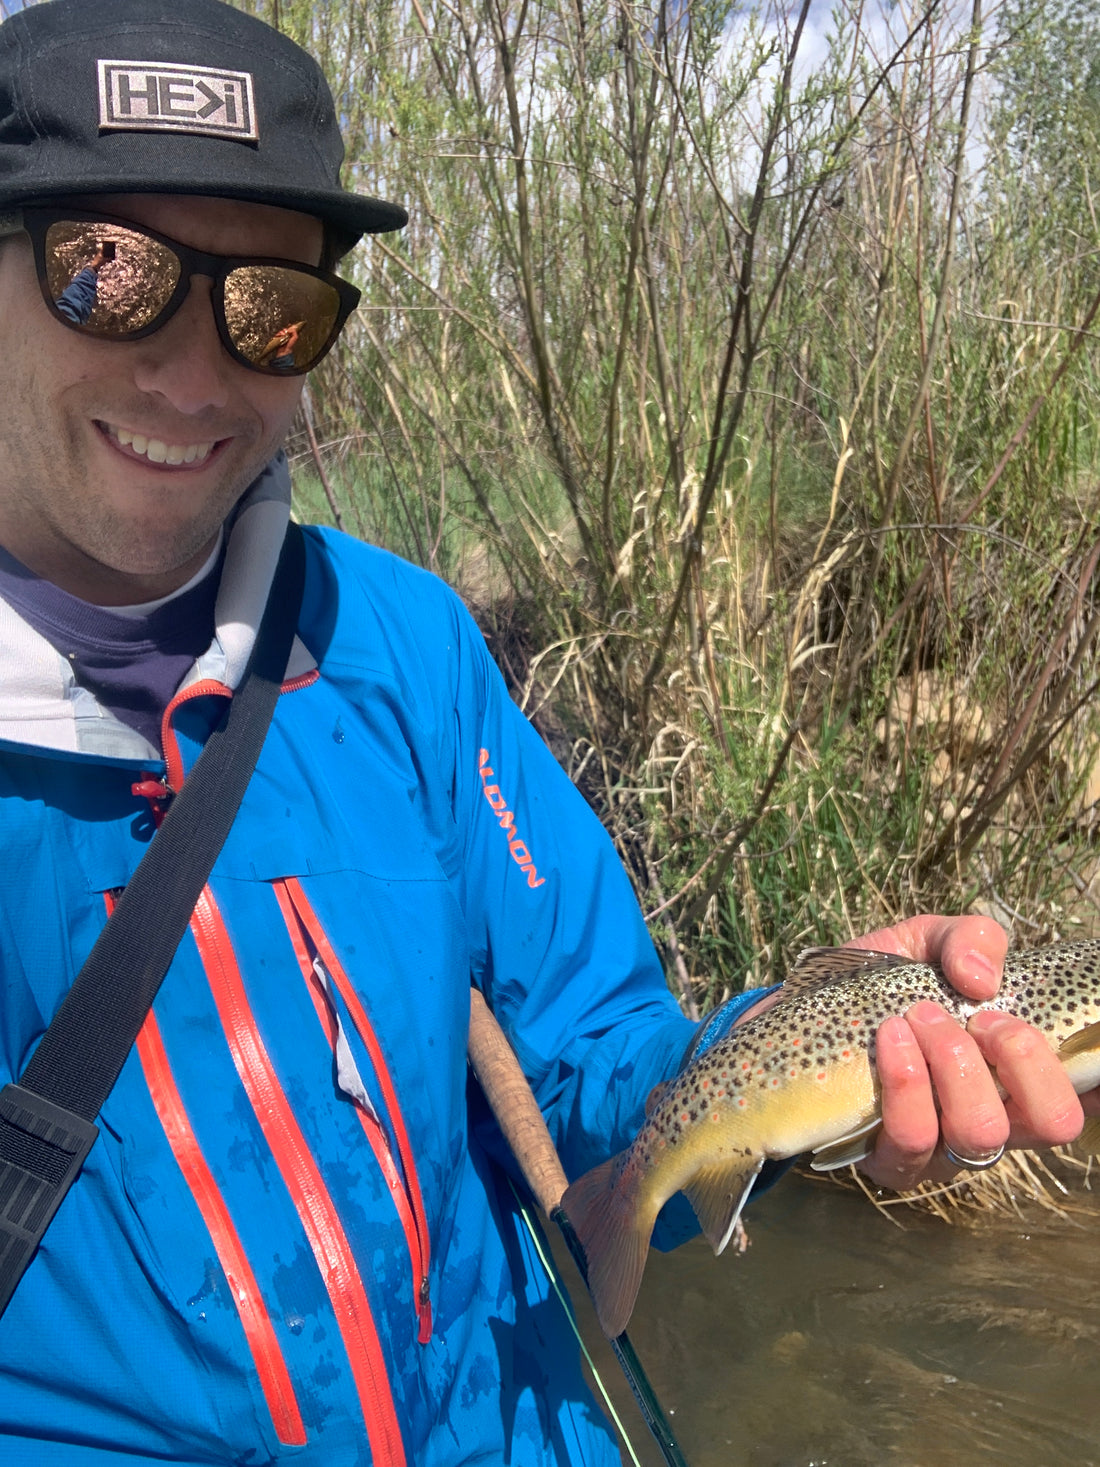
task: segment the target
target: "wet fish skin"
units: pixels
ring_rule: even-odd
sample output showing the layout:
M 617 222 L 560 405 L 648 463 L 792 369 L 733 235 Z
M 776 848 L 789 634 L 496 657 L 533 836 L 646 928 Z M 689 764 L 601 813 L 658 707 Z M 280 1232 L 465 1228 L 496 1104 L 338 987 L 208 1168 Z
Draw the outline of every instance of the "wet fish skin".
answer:
M 676 1078 L 651 1093 L 645 1121 L 631 1146 L 573 1183 L 561 1201 L 586 1253 L 589 1285 L 602 1327 L 611 1339 L 622 1332 L 632 1312 L 658 1211 L 677 1190 L 685 1191 L 716 1254 L 725 1248 L 763 1161 L 815 1152 L 814 1168 L 829 1169 L 862 1159 L 872 1148 L 881 1120 L 873 1041 L 879 1024 L 925 998 L 939 1003 L 962 1024 L 980 1010 L 1006 1011 L 1040 1029 L 1058 1054 L 1079 1094 L 1100 1084 L 1100 941 L 1084 941 L 1009 954 L 998 996 L 985 1003 L 970 1003 L 948 984 L 938 967 L 894 955 L 855 949 L 810 949 L 800 957 L 771 1009 L 743 1023 L 691 1061 Z M 1100 1152 L 1100 1121 L 1089 1121 L 1079 1143 Z

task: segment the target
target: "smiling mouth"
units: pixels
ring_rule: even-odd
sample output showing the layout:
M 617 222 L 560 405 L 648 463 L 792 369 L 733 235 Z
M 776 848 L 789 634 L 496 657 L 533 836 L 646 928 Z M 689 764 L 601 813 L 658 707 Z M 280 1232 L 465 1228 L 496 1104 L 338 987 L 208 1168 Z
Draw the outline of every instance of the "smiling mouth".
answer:
M 174 466 L 191 466 L 203 464 L 209 457 L 215 446 L 217 440 L 186 444 L 169 444 L 160 439 L 137 433 L 101 421 L 98 426 L 115 443 L 152 464 Z

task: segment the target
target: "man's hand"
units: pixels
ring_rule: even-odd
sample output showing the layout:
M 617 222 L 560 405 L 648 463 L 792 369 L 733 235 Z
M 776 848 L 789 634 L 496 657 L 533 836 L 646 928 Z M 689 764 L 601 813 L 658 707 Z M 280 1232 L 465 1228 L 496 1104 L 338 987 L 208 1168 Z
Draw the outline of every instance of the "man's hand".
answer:
M 1071 1142 L 1080 1132 L 1085 1113 L 1100 1114 L 1100 1091 L 1079 1099 L 1044 1036 L 1018 1018 L 990 1012 L 975 1015 L 965 1029 L 933 1001 L 915 1004 L 904 1017 L 887 1020 L 876 1033 L 876 1065 L 882 1085 L 883 1128 L 873 1152 L 859 1165 L 875 1185 L 904 1191 L 924 1180 L 948 1181 L 959 1169 L 944 1156 L 944 1142 L 959 1156 L 978 1157 L 1002 1147 L 1043 1147 Z M 923 962 L 939 962 L 949 982 L 966 997 L 979 1003 L 996 995 L 1007 946 L 1006 933 L 993 921 L 986 918 L 921 916 L 852 941 L 848 946 L 895 952 Z M 1008 1097 L 1001 1100 L 991 1065 Z

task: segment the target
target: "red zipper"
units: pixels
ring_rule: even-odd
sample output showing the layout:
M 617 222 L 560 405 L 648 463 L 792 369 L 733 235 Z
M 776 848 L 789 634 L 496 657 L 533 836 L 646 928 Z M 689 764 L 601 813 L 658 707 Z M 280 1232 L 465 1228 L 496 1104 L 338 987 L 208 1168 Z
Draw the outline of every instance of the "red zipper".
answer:
M 182 705 L 199 697 L 216 696 L 232 698 L 234 690 L 219 680 L 207 678 L 190 685 L 176 694 L 165 708 L 161 721 L 161 743 L 166 765 L 166 775 L 160 778 L 149 775 L 133 785 L 133 792 L 148 799 L 153 807 L 158 826 L 165 812 L 168 800 L 182 788 L 185 776 L 181 755 L 172 722 L 175 713 Z M 280 693 L 296 692 L 310 685 L 319 679 L 319 670 L 315 668 L 283 682 Z
M 238 1074 L 306 1232 L 342 1336 L 360 1400 L 373 1461 L 380 1467 L 405 1467 L 405 1453 L 381 1345 L 354 1254 L 316 1162 L 312 1156 L 260 1036 L 230 940 L 211 890 L 206 886 L 198 901 L 190 924 Z
M 149 1013 L 137 1041 L 137 1048 L 152 1100 L 174 1156 L 189 1187 L 209 1233 L 240 1319 L 278 1440 L 285 1445 L 304 1446 L 308 1439 L 288 1370 L 260 1290 L 224 1200 L 200 1150 L 175 1083 L 154 1015 Z
M 395 1089 L 369 1018 L 326 941 L 327 958 L 321 951 L 312 931 L 302 920 L 298 901 L 307 909 L 318 931 L 320 927 L 298 884 L 292 877 L 272 883 L 298 962 L 319 1019 L 334 1051 L 336 1043 L 336 1023 L 313 963 L 318 956 L 343 997 L 371 1059 L 383 1091 L 405 1173 L 404 1179 L 393 1155 L 385 1130 L 378 1118 L 357 1105 L 355 1109 L 367 1139 L 386 1180 L 406 1237 L 412 1269 L 413 1298 L 418 1320 L 418 1341 L 426 1345 L 432 1335 L 432 1313 L 430 1293 L 430 1239 L 426 1215 L 406 1129 L 397 1103 Z
M 184 704 L 202 696 L 220 696 L 232 698 L 234 692 L 226 684 L 214 679 L 202 679 L 177 693 L 164 710 L 161 723 L 161 740 L 166 762 L 166 783 L 170 793 L 178 793 L 184 783 L 185 773 L 177 739 L 171 725 L 175 712 Z
M 287 1445 L 305 1445 L 308 1439 L 286 1364 L 259 1286 L 223 1197 L 199 1146 L 173 1075 L 155 1014 L 150 1010 L 135 1043 L 151 1098 L 175 1159 L 189 1187 L 211 1239 L 241 1323 L 278 1440 Z M 114 892 L 104 893 L 109 916 L 117 903 Z

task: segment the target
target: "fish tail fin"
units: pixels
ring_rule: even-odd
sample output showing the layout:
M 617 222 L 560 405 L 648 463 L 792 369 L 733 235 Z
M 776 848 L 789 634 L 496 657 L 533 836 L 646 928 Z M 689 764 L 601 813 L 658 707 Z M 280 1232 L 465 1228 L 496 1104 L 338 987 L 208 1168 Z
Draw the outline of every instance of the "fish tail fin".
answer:
M 631 1162 L 627 1151 L 594 1168 L 569 1186 L 560 1202 L 584 1250 L 588 1285 L 601 1327 L 610 1340 L 624 1332 L 634 1306 L 644 1270 L 656 1213 L 641 1206 L 640 1171 Z
M 1100 1116 L 1086 1119 L 1082 1132 L 1075 1144 L 1081 1149 L 1092 1155 L 1100 1155 Z

